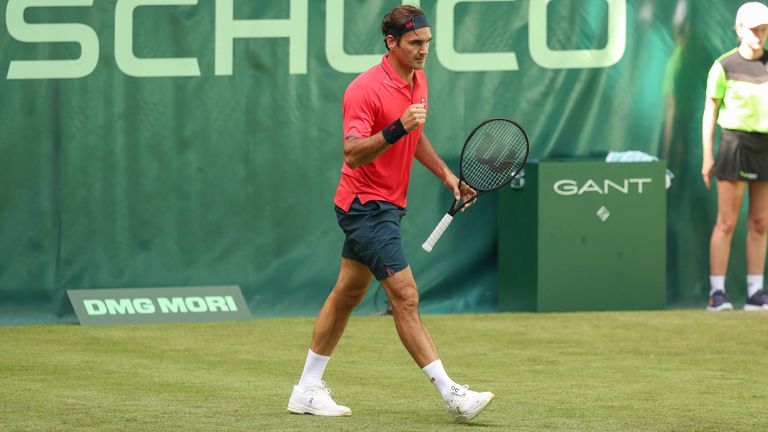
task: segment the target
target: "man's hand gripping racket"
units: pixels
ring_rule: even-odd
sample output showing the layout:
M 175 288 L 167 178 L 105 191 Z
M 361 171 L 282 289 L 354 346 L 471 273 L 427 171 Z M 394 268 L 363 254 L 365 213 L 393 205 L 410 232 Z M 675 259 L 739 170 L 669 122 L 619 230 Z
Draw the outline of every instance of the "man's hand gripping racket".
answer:
M 426 252 L 430 252 L 452 221 L 454 216 L 460 211 L 476 200 L 480 195 L 508 184 L 518 175 L 524 166 L 528 156 L 529 148 L 529 141 L 527 135 L 520 125 L 513 121 L 505 118 L 491 118 L 480 123 L 468 136 L 463 147 L 460 160 L 460 180 L 478 193 L 465 200 L 455 199 L 451 207 L 422 246 Z

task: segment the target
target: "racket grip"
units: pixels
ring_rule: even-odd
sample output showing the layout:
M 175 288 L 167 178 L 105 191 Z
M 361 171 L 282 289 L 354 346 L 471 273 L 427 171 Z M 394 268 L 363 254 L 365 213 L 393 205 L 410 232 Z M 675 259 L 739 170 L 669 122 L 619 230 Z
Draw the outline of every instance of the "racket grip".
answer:
M 422 245 L 423 250 L 429 253 L 433 248 L 437 241 L 438 241 L 452 221 L 453 218 L 454 217 L 447 213 L 445 215 L 435 228 L 428 238 Z

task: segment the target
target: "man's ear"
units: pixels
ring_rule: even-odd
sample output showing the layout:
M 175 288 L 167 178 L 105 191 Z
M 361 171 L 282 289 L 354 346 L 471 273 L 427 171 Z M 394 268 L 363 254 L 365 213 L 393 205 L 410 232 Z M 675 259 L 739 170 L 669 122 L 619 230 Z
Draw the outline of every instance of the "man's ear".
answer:
M 397 41 L 395 37 L 391 35 L 387 35 L 386 38 L 386 44 L 388 48 L 390 51 L 396 47 L 397 43 Z

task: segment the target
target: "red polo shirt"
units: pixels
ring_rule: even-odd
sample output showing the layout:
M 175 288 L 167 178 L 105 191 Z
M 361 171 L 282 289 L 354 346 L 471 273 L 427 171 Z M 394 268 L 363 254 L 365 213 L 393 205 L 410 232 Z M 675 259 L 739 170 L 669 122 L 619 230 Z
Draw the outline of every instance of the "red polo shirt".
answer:
M 381 63 L 362 73 L 350 83 L 343 96 L 342 108 L 344 137 L 354 136 L 362 139 L 374 135 L 400 117 L 408 106 L 417 103 L 427 104 L 427 82 L 425 73 L 419 69 L 414 72 L 413 87 L 400 78 L 388 61 L 388 55 L 384 55 Z M 404 208 L 415 150 L 424 127 L 420 126 L 389 147 L 375 159 L 354 169 L 344 163 L 334 202 L 340 208 L 347 212 L 356 195 L 363 203 L 373 200 L 382 200 Z

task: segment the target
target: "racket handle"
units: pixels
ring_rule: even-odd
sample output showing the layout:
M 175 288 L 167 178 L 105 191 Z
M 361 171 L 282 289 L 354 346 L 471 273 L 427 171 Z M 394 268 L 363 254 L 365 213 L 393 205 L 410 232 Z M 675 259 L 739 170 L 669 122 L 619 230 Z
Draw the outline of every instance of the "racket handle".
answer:
M 453 218 L 454 217 L 447 213 L 445 215 L 435 228 L 428 238 L 422 245 L 422 249 L 429 253 L 440 238 L 443 234 L 446 229 L 451 223 Z

